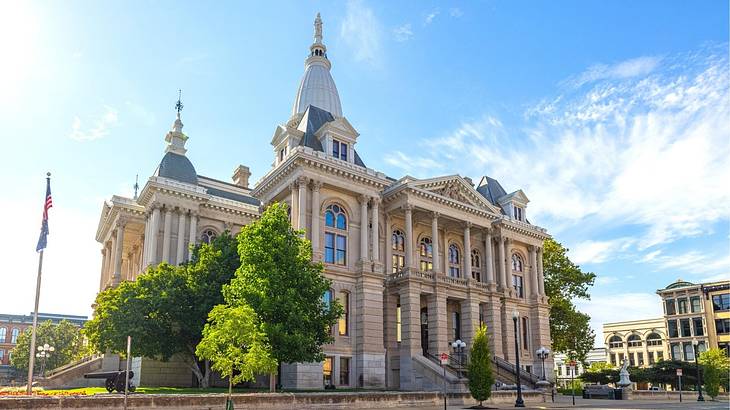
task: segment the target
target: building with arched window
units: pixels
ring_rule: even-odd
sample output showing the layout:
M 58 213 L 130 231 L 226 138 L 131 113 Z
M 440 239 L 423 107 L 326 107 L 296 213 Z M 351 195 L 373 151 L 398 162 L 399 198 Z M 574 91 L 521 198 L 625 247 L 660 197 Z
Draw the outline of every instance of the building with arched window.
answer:
M 323 347 L 326 358 L 323 363 L 283 363 L 280 381 L 286 389 L 317 389 L 328 383 L 340 387 L 414 390 L 439 388 L 443 376 L 436 355 L 451 351 L 450 344 L 456 336 L 467 343 L 467 356 L 475 332 L 482 323 L 488 325 L 492 355 L 513 363 L 518 355 L 525 369 L 532 372 L 540 361 L 534 351 L 541 346 L 550 347 L 549 312 L 542 269 L 543 241 L 550 235 L 528 219 L 528 198 L 522 190 L 506 191 L 496 179 L 484 175 L 478 183 L 456 174 L 429 178 L 391 177 L 366 165 L 357 148 L 362 137 L 345 115 L 330 71 L 332 66 L 323 39 L 321 18 L 316 16 L 314 34 L 290 116 L 274 128 L 271 140 L 273 164 L 251 188 L 248 167 L 236 166 L 232 183 L 201 175 L 186 156 L 186 141 L 180 111 L 165 138 L 165 152 L 157 168 L 134 198 L 113 196 L 103 207 L 96 235 L 102 249 L 100 290 L 133 279 L 149 265 L 165 262 L 179 265 L 190 258 L 189 245 L 209 241 L 227 231 L 234 232 L 259 217 L 261 210 L 275 202 L 288 204 L 291 223 L 311 241 L 313 259 L 324 264 L 324 273 L 333 283 L 331 292 L 324 296 L 329 302 L 335 298 L 345 305 L 345 313 L 332 330 L 335 342 Z M 135 384 L 154 384 L 159 374 L 145 369 L 145 359 L 135 360 Z M 178 375 L 165 374 L 165 385 L 186 385 L 192 379 L 182 363 Z M 521 345 L 517 350 L 512 339 L 517 331 Z M 519 315 L 518 330 L 513 325 L 512 312 Z
M 613 366 L 621 366 L 624 360 L 628 361 L 630 366 L 643 367 L 649 367 L 654 363 L 668 358 L 667 341 L 667 335 L 662 318 L 608 323 L 603 324 L 603 328 L 606 350 L 606 361 Z

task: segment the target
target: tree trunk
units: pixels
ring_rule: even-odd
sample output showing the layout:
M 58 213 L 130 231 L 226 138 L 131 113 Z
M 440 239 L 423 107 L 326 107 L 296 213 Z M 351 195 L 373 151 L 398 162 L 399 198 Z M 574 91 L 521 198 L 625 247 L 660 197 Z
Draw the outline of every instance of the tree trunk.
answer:
M 197 379 L 200 388 L 208 388 L 210 375 L 209 362 L 205 360 L 205 371 L 201 370 L 193 350 L 190 348 L 191 354 L 187 358 L 189 367 L 193 372 Z
M 276 390 L 276 374 L 274 373 L 270 373 L 270 382 L 269 380 L 270 388 L 270 392 L 275 392 Z

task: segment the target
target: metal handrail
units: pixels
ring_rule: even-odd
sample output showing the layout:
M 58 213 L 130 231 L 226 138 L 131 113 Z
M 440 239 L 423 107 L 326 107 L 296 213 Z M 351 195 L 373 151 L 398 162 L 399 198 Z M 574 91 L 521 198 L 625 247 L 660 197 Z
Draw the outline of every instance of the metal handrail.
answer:
M 510 371 L 511 374 L 514 375 L 515 369 L 515 365 L 498 356 L 494 356 L 493 359 L 494 362 L 497 366 Z M 540 377 L 521 368 L 519 370 L 520 379 L 526 379 L 534 385 L 539 381 L 540 381 Z
M 66 364 L 56 368 L 46 373 L 46 377 L 50 377 L 54 375 L 62 372 L 68 369 L 93 360 L 102 356 L 98 354 L 92 354 L 94 355 L 85 356 L 80 359 Z

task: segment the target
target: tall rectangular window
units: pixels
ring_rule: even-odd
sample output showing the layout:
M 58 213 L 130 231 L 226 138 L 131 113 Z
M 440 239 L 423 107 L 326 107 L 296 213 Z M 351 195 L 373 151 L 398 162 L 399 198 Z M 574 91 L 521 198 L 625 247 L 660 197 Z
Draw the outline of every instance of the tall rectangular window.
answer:
M 683 337 L 691 337 L 690 320 L 688 319 L 681 319 L 680 321 L 681 335 Z
M 652 352 L 648 352 L 648 364 L 651 365 L 655 363 L 654 357 L 654 353 Z
M 628 354 L 629 360 L 629 365 L 633 367 L 636 366 L 635 355 L 634 353 L 630 353 Z
M 513 288 L 514 288 L 517 297 L 522 298 L 524 297 L 523 284 L 523 280 L 522 276 L 516 275 L 512 275 Z
M 675 320 L 671 320 L 667 321 L 668 330 L 668 334 L 670 338 L 674 338 L 679 337 L 677 325 L 677 321 Z
M 347 158 L 348 152 L 348 145 L 344 143 L 341 143 L 340 148 L 340 159 L 344 161 L 347 161 L 348 157 Z
M 345 236 L 336 234 L 331 232 L 325 232 L 325 262 L 345 266 L 346 264 L 346 243 L 347 239 Z
M 5 350 L 1 349 L 0 350 L 0 364 L 4 364 L 4 360 Z
M 340 378 L 339 382 L 341 386 L 346 386 L 350 385 L 350 358 L 346 357 L 340 357 Z
M 338 331 L 339 335 L 344 336 L 348 335 L 349 321 L 349 312 L 350 314 L 349 305 L 350 300 L 348 292 L 340 292 L 339 300 L 343 307 L 343 313 L 338 322 Z
M 521 319 L 522 323 L 522 327 L 521 331 L 522 335 L 522 345 L 523 349 L 527 350 L 529 349 L 528 336 L 528 326 L 529 322 L 527 317 L 522 317 Z
M 687 298 L 677 299 L 678 311 L 679 314 L 683 314 L 687 313 Z
M 348 156 L 348 144 L 339 141 L 333 138 L 332 154 L 334 157 L 342 160 L 347 162 Z
M 396 308 L 396 341 L 400 343 L 402 340 L 401 329 L 402 331 L 401 322 L 401 307 L 399 303 Z
M 329 356 L 324 358 L 323 367 L 323 381 L 325 386 L 333 385 L 332 373 L 333 365 L 333 357 Z
M 0 343 L 5 343 L 6 336 L 7 332 L 7 329 L 4 327 L 0 327 Z
M 702 336 L 704 335 L 703 322 L 701 317 L 697 318 L 692 319 L 694 331 L 694 335 L 697 336 Z
M 614 365 L 618 364 L 616 362 L 616 357 L 615 353 L 610 353 L 610 364 Z
M 691 310 L 692 313 L 697 313 L 701 312 L 701 301 L 700 297 L 695 296 L 690 298 Z
M 713 311 L 725 311 L 730 310 L 730 293 L 725 294 L 713 295 L 712 299 L 713 303 Z
M 404 267 L 404 255 L 394 254 L 392 256 L 392 273 L 397 273 L 402 271 Z
M 643 352 L 637 352 L 638 360 L 637 359 L 638 366 L 643 366 L 644 364 L 644 357 Z
M 10 343 L 12 344 L 16 344 L 19 334 L 19 329 L 17 328 L 13 328 L 11 334 L 11 339 Z
M 461 328 L 460 317 L 460 313 L 455 311 L 453 312 L 452 313 L 452 331 L 453 339 L 454 341 L 462 339 L 461 338 L 461 333 L 460 335 Z
M 716 333 L 719 334 L 725 334 L 730 333 L 730 319 L 716 319 L 715 321 Z
M 682 349 L 680 344 L 678 343 L 673 343 L 669 346 L 671 346 L 671 350 L 672 360 L 682 360 Z
M 673 299 L 667 299 L 665 303 L 666 311 L 666 315 L 674 315 L 676 314 L 675 307 L 675 303 Z
M 659 352 L 656 352 L 657 357 L 657 361 L 659 361 L 663 360 L 663 352 L 661 351 L 657 351 Z

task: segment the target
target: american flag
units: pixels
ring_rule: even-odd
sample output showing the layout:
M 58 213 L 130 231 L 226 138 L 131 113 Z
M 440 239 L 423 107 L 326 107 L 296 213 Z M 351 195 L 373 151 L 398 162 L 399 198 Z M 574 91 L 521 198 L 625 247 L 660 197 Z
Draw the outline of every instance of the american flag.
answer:
M 53 206 L 50 185 L 50 174 L 48 174 L 47 181 L 47 186 L 45 199 L 43 212 L 43 216 L 41 230 L 39 239 L 37 245 L 36 252 L 40 251 L 46 248 L 47 244 L 47 237 L 49 232 L 48 225 L 48 210 Z

